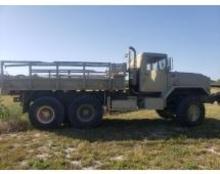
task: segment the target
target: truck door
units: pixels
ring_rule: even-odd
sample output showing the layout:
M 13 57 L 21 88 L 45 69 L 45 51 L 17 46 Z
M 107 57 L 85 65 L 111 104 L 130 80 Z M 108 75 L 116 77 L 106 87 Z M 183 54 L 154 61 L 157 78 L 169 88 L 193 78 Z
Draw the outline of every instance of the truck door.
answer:
M 139 88 L 141 92 L 152 93 L 156 93 L 160 94 L 167 90 L 168 72 L 167 63 L 167 59 L 163 59 L 153 62 L 145 62 L 145 65 L 142 65 L 142 68 L 139 70 L 142 71 L 138 74 L 140 75 Z

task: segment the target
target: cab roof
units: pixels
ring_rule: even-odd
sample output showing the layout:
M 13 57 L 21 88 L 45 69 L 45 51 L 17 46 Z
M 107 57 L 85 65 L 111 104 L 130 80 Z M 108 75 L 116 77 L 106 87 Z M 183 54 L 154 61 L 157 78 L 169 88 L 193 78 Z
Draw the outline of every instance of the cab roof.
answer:
M 138 57 L 140 57 L 149 63 L 154 63 L 166 58 L 167 58 L 167 54 L 161 53 L 157 53 L 147 52 L 143 52 L 145 53 L 141 53 Z

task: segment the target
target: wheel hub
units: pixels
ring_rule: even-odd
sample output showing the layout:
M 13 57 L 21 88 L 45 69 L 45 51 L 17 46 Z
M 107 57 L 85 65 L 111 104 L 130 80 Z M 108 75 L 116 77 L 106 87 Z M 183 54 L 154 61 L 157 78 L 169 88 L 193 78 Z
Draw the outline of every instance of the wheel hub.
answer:
M 95 115 L 95 110 L 93 106 L 88 104 L 83 104 L 85 105 L 81 105 L 77 110 L 77 115 L 78 119 L 79 119 L 84 122 L 88 122 L 92 120 Z
M 188 110 L 188 116 L 190 120 L 194 122 L 195 121 L 199 119 L 201 112 L 200 114 L 200 110 L 199 106 L 198 106 L 194 104 L 195 105 L 191 105 Z
M 38 121 L 44 124 L 48 124 L 52 122 L 54 120 L 55 116 L 55 112 L 53 108 L 49 106 L 41 106 L 38 110 L 36 116 L 37 114 L 37 117 Z

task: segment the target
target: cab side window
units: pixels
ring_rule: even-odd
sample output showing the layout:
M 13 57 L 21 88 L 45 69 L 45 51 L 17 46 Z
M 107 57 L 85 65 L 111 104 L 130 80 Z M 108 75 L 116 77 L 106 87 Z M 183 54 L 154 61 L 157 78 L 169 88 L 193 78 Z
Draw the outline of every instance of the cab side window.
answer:
M 150 63 L 148 63 L 146 65 L 146 69 L 147 71 L 156 70 L 165 70 L 167 66 L 167 64 L 166 59 L 163 59 L 156 62 Z
M 166 64 L 166 59 L 163 59 L 158 62 L 159 70 L 165 70 L 167 65 Z
M 158 62 L 154 62 L 156 63 L 150 63 L 146 64 L 146 70 L 149 71 L 154 70 L 158 70 L 159 69 Z
M 151 70 L 151 64 L 146 64 L 146 70 L 149 71 Z

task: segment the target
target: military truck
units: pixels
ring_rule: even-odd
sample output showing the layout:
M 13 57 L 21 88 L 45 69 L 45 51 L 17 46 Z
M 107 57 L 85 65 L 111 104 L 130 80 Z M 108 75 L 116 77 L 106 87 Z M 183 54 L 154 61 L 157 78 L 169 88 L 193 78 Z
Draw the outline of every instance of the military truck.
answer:
M 81 128 L 95 127 L 101 124 L 104 110 L 111 111 L 124 111 L 142 109 L 152 109 L 156 111 L 161 118 L 168 120 L 175 119 L 178 124 L 182 126 L 195 126 L 201 124 L 205 116 L 204 102 L 212 102 L 216 99 L 210 98 L 210 79 L 202 74 L 175 72 L 172 71 L 172 60 L 167 54 L 146 52 L 137 55 L 136 51 L 133 47 L 129 47 L 127 63 L 80 62 L 70 62 L 60 61 L 52 62 L 30 61 L 1 61 L 1 78 L 0 86 L 2 94 L 7 94 L 14 95 L 14 100 L 21 103 L 23 107 L 23 112 L 28 112 L 29 118 L 32 124 L 38 128 L 56 128 L 62 125 L 63 123 L 68 122 L 74 127 Z M 9 72 L 12 68 L 22 68 L 21 70 Z M 19 74 L 24 71 L 25 67 L 26 74 Z

